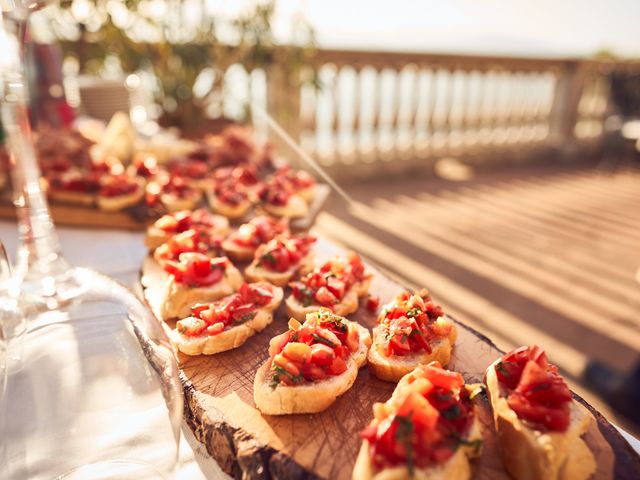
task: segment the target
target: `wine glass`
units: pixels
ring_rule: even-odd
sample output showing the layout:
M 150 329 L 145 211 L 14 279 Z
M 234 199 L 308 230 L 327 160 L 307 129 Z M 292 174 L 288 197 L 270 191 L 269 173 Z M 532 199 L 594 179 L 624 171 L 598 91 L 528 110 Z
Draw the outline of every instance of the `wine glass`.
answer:
M 91 270 L 72 266 L 65 261 L 40 183 L 40 172 L 35 156 L 27 109 L 22 51 L 22 43 L 30 11 L 43 7 L 47 2 L 40 1 L 11 4 L 9 0 L 0 0 L 0 7 L 11 12 L 11 23 L 0 15 L 0 49 L 4 54 L 4 65 L 0 65 L 0 96 L 3 122 L 11 155 L 11 171 L 20 240 L 17 262 L 10 277 L 6 273 L 0 280 L 0 370 L 6 382 L 0 403 L 0 437 L 5 451 L 0 450 L 0 478 L 22 479 L 69 478 L 171 478 L 177 463 L 183 399 L 173 352 L 164 331 L 149 311 L 132 292 L 112 279 Z

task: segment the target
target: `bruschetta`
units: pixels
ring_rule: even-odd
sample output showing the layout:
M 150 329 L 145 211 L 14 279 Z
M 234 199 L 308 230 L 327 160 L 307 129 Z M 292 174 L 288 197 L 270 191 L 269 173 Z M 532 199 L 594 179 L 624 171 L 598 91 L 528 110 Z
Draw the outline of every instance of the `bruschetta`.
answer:
M 160 201 L 169 212 L 184 210 L 190 210 L 196 208 L 201 201 L 202 197 L 202 192 L 199 188 L 192 187 L 184 178 L 173 176 L 167 181 L 161 180 L 160 184 L 161 190 L 159 196 Z M 151 182 L 147 184 L 147 188 L 150 188 L 151 184 L 156 182 Z
M 299 195 L 294 192 L 290 182 L 279 177 L 274 177 L 263 185 L 258 195 L 260 206 L 263 210 L 269 214 L 277 217 L 292 218 L 304 217 L 308 213 L 309 207 L 304 199 Z
M 383 380 L 396 382 L 419 364 L 425 364 L 435 360 L 446 366 L 450 361 L 452 349 L 457 336 L 455 325 L 445 317 L 441 308 L 432 302 L 426 289 L 415 293 L 406 291 L 397 296 L 393 301 L 383 307 L 373 331 L 373 344 L 368 357 L 370 368 L 377 377 Z
M 251 210 L 253 205 L 246 190 L 241 186 L 229 181 L 216 182 L 213 187 L 207 190 L 207 198 L 210 208 L 215 212 L 225 216 L 231 219 L 239 219 L 245 217 Z
M 245 270 L 245 277 L 251 281 L 267 281 L 278 286 L 285 286 L 297 274 L 305 274 L 313 268 L 313 253 L 310 246 L 316 241 L 314 237 L 305 235 L 292 237 L 285 236 L 276 238 L 261 246 L 256 250 L 253 261 Z
M 168 261 L 177 261 L 181 254 L 194 252 L 206 254 L 210 256 L 217 254 L 219 247 L 218 241 L 216 238 L 206 234 L 199 230 L 192 228 L 171 237 L 163 244 L 156 248 L 152 255 L 159 264 L 163 265 Z
M 482 434 L 473 398 L 481 388 L 475 385 L 466 386 L 460 373 L 444 370 L 437 361 L 426 365 L 420 365 L 401 379 L 388 402 L 373 404 L 374 418 L 361 434 L 363 442 L 356 461 L 352 478 L 356 480 L 408 480 L 413 479 L 428 480 L 465 480 L 471 478 L 472 468 L 470 461 L 480 455 L 482 444 Z
M 494 418 L 500 452 L 505 468 L 515 478 L 525 480 L 585 480 L 595 472 L 596 464 L 593 454 L 581 437 L 589 427 L 592 417 L 585 407 L 574 400 L 571 392 L 555 365 L 549 363 L 543 350 L 537 346 L 517 348 L 495 362 L 485 371 L 485 380 Z
M 179 233 L 192 229 L 197 230 L 213 238 L 225 236 L 229 230 L 229 222 L 227 218 L 222 216 L 211 213 L 207 210 L 203 209 L 192 210 L 184 210 L 167 214 L 161 217 L 152 224 L 147 230 L 145 237 L 145 245 L 152 251 L 167 241 L 173 236 Z
M 145 192 L 143 179 L 138 177 L 131 177 L 125 174 L 118 175 L 106 175 L 101 178 L 100 183 L 100 189 L 97 196 L 97 204 L 99 209 L 108 212 L 116 212 L 140 203 L 144 197 Z
M 246 342 L 249 338 L 262 330 L 273 321 L 273 313 L 280 304 L 283 298 L 283 293 L 282 289 L 265 282 L 251 284 L 243 283 L 236 293 L 215 302 L 197 304 L 191 307 L 191 316 L 178 321 L 175 328 L 170 335 L 172 341 L 180 351 L 188 355 L 213 354 L 237 348 Z
M 222 248 L 229 257 L 235 260 L 251 260 L 254 256 L 256 249 L 261 245 L 268 242 L 277 236 L 289 234 L 288 223 L 286 220 L 277 220 L 268 216 L 257 216 L 241 226 L 234 232 L 229 235 L 222 243 Z
M 47 194 L 52 201 L 57 202 L 85 206 L 91 206 L 95 205 L 100 185 L 98 176 L 93 175 L 88 172 L 77 169 L 70 169 L 65 172 L 50 176 L 48 179 Z
M 289 166 L 285 166 L 277 171 L 275 175 L 284 179 L 284 180 L 289 182 L 292 188 L 293 192 L 303 198 L 308 204 L 312 203 L 315 197 L 316 186 L 317 182 L 309 173 L 303 170 L 294 170 Z
M 287 313 L 302 322 L 307 314 L 314 311 L 322 306 L 328 308 L 336 314 L 342 316 L 346 316 L 356 311 L 359 306 L 359 298 L 368 295 L 372 275 L 366 273 L 364 265 L 360 257 L 354 252 L 349 252 L 345 258 L 335 257 L 325 262 L 303 277 L 298 281 L 291 282 L 292 293 L 286 300 Z
M 308 315 L 304 325 L 292 318 L 289 322 L 289 330 L 271 339 L 269 347 L 269 359 L 257 371 L 254 383 L 254 398 L 256 406 L 263 414 L 276 415 L 320 412 L 329 407 L 336 399 L 353 385 L 359 369 L 366 363 L 366 353 L 371 343 L 371 338 L 367 329 L 342 317 L 335 315 L 327 309 L 321 309 Z
M 126 172 L 131 176 L 143 178 L 145 182 L 151 179 L 158 174 L 160 170 L 156 156 L 147 152 L 139 152 L 135 154 L 131 163 L 127 168 Z
M 209 167 L 206 162 L 201 161 L 194 159 L 190 159 L 186 157 L 178 157 L 169 161 L 168 169 L 172 176 L 181 178 L 192 188 L 204 191 L 212 181 L 210 177 L 210 172 Z
M 238 290 L 243 281 L 242 275 L 226 257 L 211 258 L 201 253 L 182 253 L 177 261 L 167 261 L 163 267 L 169 275 L 166 293 L 162 304 L 161 313 L 164 320 L 176 318 L 184 318 L 190 314 L 191 308 L 195 304 L 214 301 L 232 294 Z

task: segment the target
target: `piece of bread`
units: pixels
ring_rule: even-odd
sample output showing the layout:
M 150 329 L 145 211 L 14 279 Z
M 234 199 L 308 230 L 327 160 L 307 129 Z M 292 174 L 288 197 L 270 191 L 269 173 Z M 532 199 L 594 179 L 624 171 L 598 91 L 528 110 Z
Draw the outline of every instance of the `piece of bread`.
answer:
M 231 258 L 235 260 L 243 261 L 247 261 L 252 259 L 255 253 L 256 248 L 245 246 L 240 245 L 234 242 L 232 238 L 226 238 L 222 243 L 222 247 L 226 255 Z
M 96 204 L 97 195 L 89 193 L 53 188 L 50 187 L 47 193 L 49 198 L 54 202 L 61 203 L 85 206 L 90 207 Z
M 310 382 L 299 385 L 289 386 L 281 385 L 271 388 L 269 377 L 271 369 L 271 358 L 257 370 L 254 384 L 254 399 L 256 406 L 263 414 L 274 415 L 309 413 L 316 413 L 327 409 L 335 400 L 352 386 L 357 376 L 359 368 L 365 364 L 367 352 L 371 344 L 371 337 L 369 331 L 361 325 L 357 325 L 360 337 L 358 350 L 351 353 L 346 362 L 347 370 L 342 373 L 317 382 Z
M 492 408 L 501 455 L 505 467 L 512 476 L 520 480 L 583 480 L 588 478 L 597 470 L 593 453 L 585 451 L 586 445 L 580 437 L 586 432 L 592 420 L 592 416 L 584 406 L 572 399 L 570 409 L 570 424 L 566 432 L 543 432 L 532 429 L 523 423 L 509 406 L 507 399 L 507 389 L 499 383 L 494 367 L 500 359 L 488 367 L 485 373 L 485 383 Z
M 195 208 L 200 203 L 202 196 L 202 192 L 194 189 L 188 196 L 181 197 L 172 193 L 161 193 L 160 198 L 161 203 L 166 207 L 168 211 L 173 212 L 183 210 L 190 210 Z
M 314 253 L 310 252 L 302 258 L 298 265 L 283 272 L 272 271 L 258 265 L 258 262 L 255 260 L 245 269 L 244 274 L 247 279 L 252 282 L 261 281 L 266 281 L 275 285 L 283 287 L 287 285 L 290 280 L 297 274 L 302 275 L 307 273 L 313 269 Z M 314 310 L 314 311 L 318 309 L 317 305 Z
M 239 288 L 243 281 L 242 275 L 238 269 L 229 262 L 226 266 L 223 279 L 213 285 L 205 287 L 191 287 L 180 282 L 176 282 L 172 275 L 168 281 L 166 294 L 161 307 L 161 314 L 164 321 L 175 318 L 183 318 L 189 315 L 194 304 L 217 300 L 233 293 Z
M 295 193 L 299 196 L 304 199 L 307 204 L 311 204 L 316 196 L 316 185 L 314 184 L 307 187 L 297 189 Z
M 357 311 L 359 306 L 359 298 L 368 294 L 369 288 L 372 279 L 371 275 L 364 279 L 364 280 L 353 285 L 345 294 L 340 302 L 328 308 L 337 315 L 342 316 L 346 316 Z M 300 321 L 304 320 L 307 314 L 317 310 L 320 306 L 316 304 L 305 306 L 291 294 L 287 299 L 285 303 L 288 314 Z
M 466 480 L 471 478 L 472 471 L 470 461 L 477 453 L 477 449 L 471 445 L 461 445 L 450 459 L 442 464 L 424 469 L 415 468 L 412 476 L 406 465 L 389 468 L 376 472 L 372 463 L 369 451 L 371 446 L 368 441 L 364 440 L 360 448 L 352 476 L 353 480 Z M 480 423 L 476 415 L 466 440 L 470 442 L 482 439 Z
M 405 375 L 410 372 L 419 364 L 426 364 L 432 361 L 439 361 L 444 367 L 450 362 L 452 350 L 457 337 L 457 331 L 454 324 L 448 319 L 444 317 L 440 317 L 437 321 L 446 324 L 450 324 L 452 327 L 448 336 L 430 342 L 432 353 L 422 352 L 405 355 L 401 355 L 386 356 L 378 347 L 378 343 L 384 336 L 385 331 L 383 326 L 379 325 L 373 328 L 372 332 L 373 336 L 373 345 L 369 352 L 368 357 L 369 367 L 379 379 L 392 382 L 397 382 Z
M 186 336 L 180 333 L 175 329 L 170 332 L 170 339 L 180 351 L 188 355 L 213 354 L 237 348 L 246 342 L 248 338 L 261 331 L 273 321 L 273 313 L 280 304 L 283 298 L 283 292 L 281 288 L 275 287 L 265 283 L 253 284 L 268 289 L 273 292 L 273 298 L 269 303 L 257 309 L 257 312 L 254 318 L 236 326 L 227 329 L 216 335 L 205 335 L 193 337 Z
M 113 196 L 108 196 L 98 195 L 97 200 L 98 208 L 103 211 L 110 212 L 116 212 L 140 203 L 144 197 L 145 193 L 142 179 L 137 179 L 138 187 L 133 192 L 121 195 Z
M 309 208 L 306 201 L 301 196 L 296 194 L 291 194 L 285 206 L 275 205 L 268 203 L 262 203 L 261 206 L 264 211 L 271 215 L 282 218 L 298 218 L 307 215 Z
M 250 211 L 252 207 L 252 204 L 250 200 L 243 201 L 237 205 L 230 205 L 219 200 L 219 199 L 212 189 L 208 189 L 206 195 L 210 208 L 215 212 L 225 216 L 225 217 L 233 219 L 238 219 L 246 216 Z

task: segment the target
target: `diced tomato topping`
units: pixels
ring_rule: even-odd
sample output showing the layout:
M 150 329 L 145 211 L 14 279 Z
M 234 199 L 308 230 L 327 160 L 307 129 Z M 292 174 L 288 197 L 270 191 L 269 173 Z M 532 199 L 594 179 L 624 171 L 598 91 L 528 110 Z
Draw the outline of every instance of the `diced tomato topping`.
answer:
M 294 297 L 305 306 L 315 304 L 329 308 L 338 303 L 343 299 L 347 291 L 357 283 L 365 279 L 364 267 L 359 256 L 350 251 L 346 260 L 338 257 L 329 260 L 319 266 L 300 280 L 291 284 Z
M 194 229 L 189 229 L 172 237 L 164 244 L 157 248 L 155 255 L 160 261 L 176 261 L 181 254 L 193 252 L 205 254 L 209 252 L 211 245 L 211 239 L 198 230 Z
M 315 242 L 315 238 L 310 236 L 301 236 L 297 237 L 283 237 L 274 239 L 263 245 L 256 251 L 255 258 L 260 266 L 272 271 L 283 272 L 297 267 L 302 258 L 308 254 L 312 243 Z
M 366 305 L 368 310 L 372 312 L 376 312 L 378 308 L 380 301 L 380 300 L 379 296 L 373 295 L 369 295 L 367 299 L 367 301 Z
M 249 201 L 248 200 L 248 195 L 244 187 L 240 184 L 233 181 L 222 181 L 216 183 L 214 187 L 214 194 L 219 201 L 225 204 L 233 206 L 237 206 Z
M 390 303 L 383 308 L 383 312 L 378 319 L 378 324 L 383 326 L 385 332 L 382 346 L 387 355 L 406 355 L 423 351 L 428 353 L 432 351 L 430 340 L 448 336 L 451 331 L 451 325 L 447 321 L 440 319 L 444 314 L 441 308 L 430 300 L 427 294 L 422 291 L 415 293 L 404 291 Z
M 307 381 L 318 381 L 330 376 L 339 375 L 347 370 L 347 362 L 351 353 L 359 348 L 359 337 L 357 327 L 332 314 L 329 309 L 322 309 L 313 317 L 309 317 L 306 322 L 302 325 L 294 319 L 289 322 L 289 330 L 275 337 L 270 341 L 269 352 L 272 362 L 272 387 L 279 384 L 293 385 Z M 297 368 L 293 370 L 289 364 Z
M 533 424 L 537 428 L 547 429 L 553 431 L 566 431 L 570 423 L 570 404 L 572 396 L 568 386 L 559 374 L 556 366 L 548 363 L 544 351 L 535 345 L 534 347 L 521 347 L 505 355 L 495 367 L 497 377 L 500 383 L 509 390 L 507 397 L 508 404 L 516 413 L 520 419 Z
M 205 324 L 201 329 L 177 330 L 186 335 L 198 335 L 206 330 L 206 335 L 216 335 L 222 332 L 225 328 L 243 323 L 253 319 L 257 313 L 258 309 L 270 301 L 273 297 L 272 287 L 265 283 L 251 284 L 243 283 L 237 292 L 220 300 L 214 302 L 199 304 L 192 307 L 190 319 L 194 319 Z M 183 322 L 187 324 L 195 322 L 186 318 Z M 213 259 L 212 265 L 221 264 Z
M 249 223 L 241 225 L 238 230 L 230 237 L 233 242 L 241 246 L 246 247 L 255 248 L 273 239 L 279 235 L 288 234 L 288 228 L 286 220 L 277 220 L 267 216 L 259 216 L 253 218 Z
M 411 473 L 415 469 L 441 464 L 449 459 L 461 445 L 460 439 L 468 435 L 474 416 L 474 409 L 463 381 L 459 374 L 444 370 L 436 361 L 427 366 L 420 366 L 405 379 L 401 380 L 392 399 L 385 404 L 374 408 L 375 418 L 361 433 L 361 437 L 369 442 L 371 460 L 376 470 L 405 464 Z

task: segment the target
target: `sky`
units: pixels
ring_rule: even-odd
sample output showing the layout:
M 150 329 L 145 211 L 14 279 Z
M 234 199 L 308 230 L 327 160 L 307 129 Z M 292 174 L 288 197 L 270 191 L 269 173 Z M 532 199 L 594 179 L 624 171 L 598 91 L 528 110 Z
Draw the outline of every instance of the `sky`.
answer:
M 320 47 L 436 52 L 476 53 L 530 56 L 586 56 L 602 49 L 611 50 L 622 56 L 640 56 L 640 0 L 394 0 L 390 1 L 366 0 L 277 0 L 278 13 L 274 28 L 281 42 L 287 40 L 291 30 L 291 24 L 303 17 L 314 27 Z M 208 0 L 215 9 L 236 10 L 249 1 L 227 0 Z

